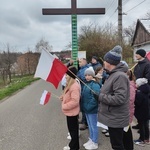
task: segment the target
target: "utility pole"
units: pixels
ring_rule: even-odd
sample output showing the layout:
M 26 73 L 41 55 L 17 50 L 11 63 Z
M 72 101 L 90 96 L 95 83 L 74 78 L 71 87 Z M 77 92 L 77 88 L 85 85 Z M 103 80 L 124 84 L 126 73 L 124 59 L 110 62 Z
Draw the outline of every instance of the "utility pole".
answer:
M 122 0 L 118 0 L 118 40 L 120 45 L 122 45 Z

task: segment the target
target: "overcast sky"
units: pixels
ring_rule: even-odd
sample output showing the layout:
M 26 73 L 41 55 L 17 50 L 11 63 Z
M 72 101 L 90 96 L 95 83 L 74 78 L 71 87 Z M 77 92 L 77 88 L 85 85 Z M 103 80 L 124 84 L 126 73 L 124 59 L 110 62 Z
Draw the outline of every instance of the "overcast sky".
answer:
M 36 43 L 42 38 L 49 42 L 49 45 L 53 46 L 53 51 L 58 51 L 65 50 L 67 45 L 71 42 L 71 15 L 61 16 L 48 16 L 42 15 L 42 8 L 71 8 L 71 0 L 0 0 L 0 50 L 6 49 L 6 45 L 8 42 L 12 50 L 18 50 L 16 51 L 26 52 L 29 47 L 33 51 L 34 51 Z M 80 34 L 80 27 L 87 24 L 91 23 L 95 23 L 101 25 L 101 26 L 111 22 L 112 23 L 117 26 L 117 8 L 118 0 L 77 0 L 77 8 L 106 8 L 106 15 L 82 15 L 78 16 L 78 34 Z M 140 18 L 143 18 L 150 10 L 150 0 L 123 0 L 123 12 L 128 14 L 123 16 L 123 27 L 127 27 L 130 26 Z

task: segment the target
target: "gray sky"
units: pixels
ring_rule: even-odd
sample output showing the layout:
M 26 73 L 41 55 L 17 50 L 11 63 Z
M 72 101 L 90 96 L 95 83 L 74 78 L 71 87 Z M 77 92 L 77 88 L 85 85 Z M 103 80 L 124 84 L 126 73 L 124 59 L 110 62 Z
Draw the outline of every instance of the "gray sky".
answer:
M 71 4 L 71 0 L 1 0 L 0 3 L 0 50 L 6 49 L 6 44 L 9 43 L 11 49 L 19 51 L 24 52 L 29 48 L 33 51 L 37 42 L 42 38 L 49 42 L 49 44 L 53 46 L 53 51 L 58 51 L 65 50 L 67 45 L 71 42 L 71 15 L 61 16 L 63 15 L 57 16 L 46 16 L 42 15 L 42 8 L 70 8 Z M 117 26 L 117 8 L 118 0 L 77 0 L 77 7 L 84 8 L 106 8 L 106 15 L 82 15 L 78 16 L 78 35 L 80 32 L 80 27 L 87 24 L 91 23 L 95 23 L 100 25 L 104 25 L 111 22 L 113 24 Z M 123 0 L 123 12 L 128 14 L 123 16 L 123 27 L 127 27 L 131 25 L 139 19 L 144 17 L 150 10 L 150 0 Z

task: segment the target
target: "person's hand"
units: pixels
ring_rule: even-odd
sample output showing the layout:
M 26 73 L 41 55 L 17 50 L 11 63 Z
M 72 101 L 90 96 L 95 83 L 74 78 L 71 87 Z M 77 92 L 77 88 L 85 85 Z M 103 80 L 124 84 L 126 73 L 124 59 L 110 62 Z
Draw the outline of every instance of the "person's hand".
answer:
M 102 79 L 102 74 L 98 73 L 96 75 L 97 78 Z
M 62 95 L 58 98 L 62 101 L 63 101 L 63 97 Z
M 73 59 L 69 59 L 71 60 L 69 61 L 70 65 L 72 65 L 74 61 Z

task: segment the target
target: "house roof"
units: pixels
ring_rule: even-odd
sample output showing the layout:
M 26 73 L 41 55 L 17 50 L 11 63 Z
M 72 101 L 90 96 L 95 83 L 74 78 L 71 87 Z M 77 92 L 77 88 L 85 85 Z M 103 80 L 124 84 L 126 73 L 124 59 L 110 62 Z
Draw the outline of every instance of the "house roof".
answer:
M 148 32 L 150 33 L 150 20 L 140 20 L 143 25 Z
M 132 42 L 132 47 L 134 44 L 135 40 L 137 36 L 139 26 L 141 26 L 146 33 L 150 35 L 150 20 L 139 20 L 138 18 L 135 31 Z

